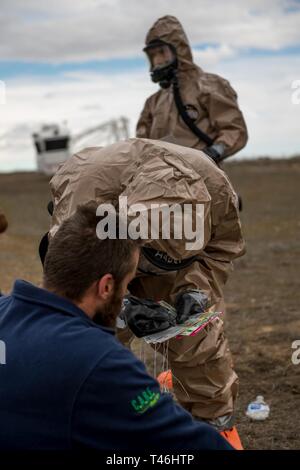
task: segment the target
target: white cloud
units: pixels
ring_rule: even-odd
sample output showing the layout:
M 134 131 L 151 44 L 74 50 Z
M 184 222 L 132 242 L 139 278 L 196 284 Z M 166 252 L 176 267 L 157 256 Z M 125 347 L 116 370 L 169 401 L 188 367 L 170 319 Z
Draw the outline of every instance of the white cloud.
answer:
M 73 134 L 121 115 L 128 116 L 130 120 L 130 134 L 134 135 L 136 122 L 146 97 L 157 88 L 150 81 L 146 71 L 110 76 L 106 75 L 79 73 L 69 76 L 64 80 L 45 81 L 41 83 L 36 80 L 11 82 L 7 89 L 7 98 L 6 105 L 0 108 L 3 112 L 0 116 L 0 171 L 11 171 L 15 169 L 35 169 L 35 159 L 31 136 L 32 131 L 42 123 L 67 121 L 69 127 Z
M 16 0 L 1 0 L 0 35 L 0 56 L 4 59 L 43 61 L 50 62 L 80 61 L 118 57 L 138 56 L 141 52 L 147 30 L 158 17 L 165 14 L 175 14 L 183 24 L 192 44 L 211 43 L 225 44 L 230 48 L 253 47 L 257 48 L 277 49 L 295 44 L 300 41 L 300 10 L 296 8 L 297 3 L 290 0 L 241 0 L 213 0 L 188 0 L 153 0 L 149 1 L 131 0 L 52 0 L 47 2 L 38 0 L 27 0 L 23 2 Z M 289 11 L 293 6 L 296 11 Z
M 251 156 L 252 155 L 286 156 L 300 153 L 299 135 L 300 105 L 292 104 L 292 84 L 295 79 L 300 78 L 300 57 L 288 56 L 286 57 L 267 57 L 239 58 L 219 64 L 215 68 L 215 72 L 220 72 L 227 77 L 238 91 L 240 105 L 245 114 L 250 136 L 248 145 L 242 154 Z
M 131 135 L 133 136 L 137 119 L 146 98 L 158 88 L 151 83 L 145 67 L 144 70 L 112 75 L 78 73 L 67 76 L 63 81 L 52 80 L 40 83 L 36 80 L 10 82 L 7 92 L 7 102 L 0 117 L 0 128 L 9 134 L 5 140 L 0 138 L 0 170 L 7 171 L 15 169 L 34 169 L 35 165 L 34 151 L 31 142 L 30 133 L 40 122 L 61 122 L 66 120 L 72 132 L 75 133 L 109 119 L 124 115 L 129 117 L 131 125 Z M 299 137 L 300 105 L 292 104 L 292 82 L 300 77 L 296 72 L 300 70 L 300 57 L 274 57 L 267 60 L 263 57 L 250 59 L 235 57 L 212 65 L 209 71 L 221 74 L 228 78 L 238 93 L 240 106 L 244 113 L 249 130 L 250 139 L 248 145 L 236 158 L 268 155 L 277 157 L 299 153 Z M 200 63 L 206 68 L 206 63 Z
M 208 69 L 213 66 L 217 65 L 221 61 L 225 59 L 233 58 L 237 55 L 237 51 L 233 48 L 227 45 L 223 44 L 223 45 L 213 47 L 211 46 L 206 47 L 203 49 L 192 49 L 194 61 L 197 63 L 202 64 L 203 67 Z
M 52 0 L 48 2 L 33 0 L 1 0 L 2 16 L 0 20 L 0 54 L 2 58 L 54 62 L 135 56 L 140 53 L 146 32 L 156 18 L 167 13 L 175 14 L 182 22 L 193 45 L 212 43 L 216 45 L 199 50 L 194 48 L 195 61 L 206 70 L 217 73 L 229 79 L 239 95 L 239 101 L 248 125 L 250 138 L 247 146 L 239 156 L 271 155 L 275 156 L 288 155 L 299 152 L 299 139 L 300 105 L 292 104 L 292 82 L 300 78 L 300 58 L 295 55 L 243 57 L 243 48 L 255 47 L 263 49 L 275 49 L 299 44 L 300 28 L 299 8 L 291 12 L 299 4 L 293 1 L 267 0 L 226 1 L 192 0 L 153 0 L 149 1 L 127 0 Z M 71 132 L 76 132 L 114 117 L 125 115 L 130 118 L 132 135 L 139 114 L 146 98 L 158 88 L 149 81 L 146 60 L 143 68 L 125 73 L 105 74 L 80 71 L 65 73 L 62 77 L 24 78 L 9 80 L 7 84 L 7 104 L 0 106 L 0 171 L 18 168 L 34 169 L 35 163 L 30 134 L 33 128 L 41 122 L 61 122 L 67 119 Z

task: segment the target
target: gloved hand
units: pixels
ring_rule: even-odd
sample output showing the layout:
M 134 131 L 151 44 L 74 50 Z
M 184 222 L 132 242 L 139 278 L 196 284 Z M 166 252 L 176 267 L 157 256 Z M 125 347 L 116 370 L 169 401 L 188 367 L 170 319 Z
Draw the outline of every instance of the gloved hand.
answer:
M 204 152 L 215 161 L 216 164 L 218 164 L 221 160 L 224 154 L 225 150 L 225 146 L 221 143 L 219 144 L 214 144 L 210 146 L 203 149 Z
M 208 299 L 206 294 L 198 290 L 191 290 L 179 294 L 176 299 L 175 303 L 176 313 L 177 311 L 176 322 L 179 324 L 184 323 L 189 317 L 198 313 L 203 313 L 208 306 Z
M 158 303 L 148 299 L 142 299 L 129 295 L 124 298 L 123 307 L 121 314 L 130 329 L 138 338 L 164 330 L 176 324 L 176 314 L 175 314 L 163 307 Z

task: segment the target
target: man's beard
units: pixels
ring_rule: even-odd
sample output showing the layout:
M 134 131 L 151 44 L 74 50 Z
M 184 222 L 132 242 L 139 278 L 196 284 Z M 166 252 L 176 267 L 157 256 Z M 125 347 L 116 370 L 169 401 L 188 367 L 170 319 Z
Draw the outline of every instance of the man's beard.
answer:
M 116 327 L 116 319 L 120 312 L 122 307 L 123 298 L 120 293 L 120 289 L 116 289 L 113 294 L 111 299 L 107 306 L 103 306 L 101 309 L 97 309 L 93 318 L 93 321 L 98 324 L 105 327 L 114 328 Z

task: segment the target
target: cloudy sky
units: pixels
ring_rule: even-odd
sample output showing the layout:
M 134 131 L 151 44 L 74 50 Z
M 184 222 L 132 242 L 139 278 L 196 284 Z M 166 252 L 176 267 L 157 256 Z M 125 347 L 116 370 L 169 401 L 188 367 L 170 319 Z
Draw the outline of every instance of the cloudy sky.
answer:
M 300 1 L 295 0 L 135 0 L 1 0 L 0 23 L 0 79 L 5 85 L 5 104 L 0 90 L 0 171 L 34 168 L 35 162 L 29 133 L 41 122 L 67 122 L 73 133 L 111 118 L 125 115 L 129 117 L 132 137 L 139 113 L 147 96 L 156 90 L 157 86 L 151 83 L 148 73 L 148 65 L 142 52 L 146 32 L 157 18 L 166 14 L 174 14 L 182 22 L 192 46 L 195 62 L 207 71 L 220 74 L 229 80 L 238 93 L 240 106 L 245 114 L 250 136 L 248 145 L 239 155 L 245 158 L 264 155 L 279 157 L 300 153 L 299 125 L 300 119 L 300 104 L 294 103 L 291 97 L 298 91 L 291 87 L 300 84 Z

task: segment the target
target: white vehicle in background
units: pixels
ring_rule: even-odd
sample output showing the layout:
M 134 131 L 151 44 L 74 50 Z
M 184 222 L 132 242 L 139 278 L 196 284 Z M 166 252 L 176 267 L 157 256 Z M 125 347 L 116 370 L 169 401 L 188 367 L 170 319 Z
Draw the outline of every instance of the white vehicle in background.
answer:
M 70 155 L 70 135 L 68 129 L 65 127 L 61 127 L 56 124 L 41 125 L 40 130 L 32 135 L 36 151 L 37 170 L 47 175 L 53 175 L 60 164 L 64 162 Z
M 60 126 L 56 124 L 50 124 L 42 125 L 39 130 L 32 135 L 36 151 L 37 170 L 42 173 L 50 176 L 54 174 L 59 166 L 67 160 L 71 154 L 83 148 L 91 146 L 105 146 L 129 137 L 129 124 L 128 119 L 124 117 L 120 117 L 87 129 L 73 136 L 65 125 Z

